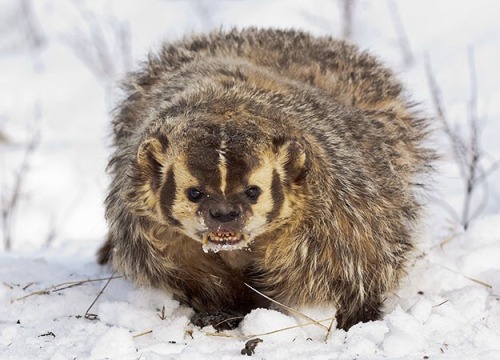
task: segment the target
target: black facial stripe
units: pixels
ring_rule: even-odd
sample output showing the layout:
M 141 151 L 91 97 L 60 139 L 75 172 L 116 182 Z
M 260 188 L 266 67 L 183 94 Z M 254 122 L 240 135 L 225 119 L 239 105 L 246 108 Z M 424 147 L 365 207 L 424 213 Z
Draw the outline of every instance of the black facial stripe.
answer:
M 242 190 L 240 187 L 248 182 L 248 177 L 250 173 L 251 169 L 248 163 L 243 160 L 242 154 L 237 154 L 233 152 L 228 152 L 226 155 L 226 164 L 227 174 L 226 193 L 232 193 L 238 190 Z
M 218 151 L 221 145 L 221 128 L 215 125 L 211 126 L 208 125 L 205 127 L 192 130 L 192 137 L 187 152 L 186 165 L 191 175 L 197 179 L 199 185 L 203 190 L 207 187 L 214 191 L 220 190 L 221 182 L 221 175 L 219 167 L 220 157 Z
M 227 176 L 226 193 L 230 193 L 243 191 L 245 187 L 255 185 L 248 183 L 249 177 L 254 169 L 258 167 L 260 163 L 259 158 L 254 155 L 254 151 L 241 142 L 240 144 L 233 144 L 227 149 L 225 157 L 226 159 Z
M 190 152 L 187 159 L 187 167 L 190 173 L 198 182 L 203 191 L 205 187 L 209 187 L 214 190 L 219 189 L 221 185 L 221 177 L 220 170 L 218 166 L 219 160 L 219 154 L 213 149 L 200 149 L 200 152 Z
M 281 181 L 278 172 L 274 169 L 271 187 L 271 194 L 273 201 L 273 207 L 271 211 L 267 215 L 267 221 L 270 222 L 278 216 L 284 201 L 284 196 Z
M 162 133 L 158 133 L 156 136 L 158 140 L 162 146 L 162 151 L 164 154 L 167 150 L 169 146 L 169 141 L 167 137 L 167 136 Z
M 182 226 L 180 222 L 172 216 L 172 207 L 175 200 L 176 194 L 177 188 L 176 190 L 175 175 L 171 166 L 167 173 L 166 180 L 161 190 L 160 199 L 160 206 L 163 213 L 172 224 L 176 226 L 181 227 Z

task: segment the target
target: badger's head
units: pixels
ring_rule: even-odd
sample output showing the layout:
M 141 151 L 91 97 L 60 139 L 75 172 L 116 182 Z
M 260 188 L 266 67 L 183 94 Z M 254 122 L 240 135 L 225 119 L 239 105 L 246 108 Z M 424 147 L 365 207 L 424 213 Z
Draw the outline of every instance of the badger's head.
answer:
M 136 169 L 140 174 L 140 191 L 134 190 L 134 203 L 158 223 L 181 232 L 202 245 L 205 251 L 231 250 L 245 248 L 258 236 L 284 226 L 295 213 L 296 204 L 302 193 L 308 168 L 308 159 L 303 141 L 272 128 L 265 129 L 249 116 L 240 115 L 229 119 L 206 118 L 186 121 L 181 130 L 154 133 L 142 142 L 138 149 Z

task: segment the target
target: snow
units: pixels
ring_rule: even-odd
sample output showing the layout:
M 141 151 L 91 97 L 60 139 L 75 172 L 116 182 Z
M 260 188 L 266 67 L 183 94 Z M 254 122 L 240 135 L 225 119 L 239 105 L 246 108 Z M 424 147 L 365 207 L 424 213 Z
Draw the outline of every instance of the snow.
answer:
M 321 307 L 298 310 L 325 325 L 312 324 L 302 316 L 294 316 L 268 309 L 256 309 L 246 316 L 239 328 L 218 334 L 210 327 L 199 329 L 188 322 L 193 311 L 174 300 L 170 294 L 151 289 L 140 289 L 122 278 L 113 278 L 89 312 L 98 316 L 94 321 L 84 316 L 112 273 L 96 264 L 94 255 L 106 232 L 102 203 L 106 193 L 106 160 L 109 153 L 109 112 L 117 95 L 116 86 L 130 56 L 131 64 L 141 60 L 162 41 L 213 28 L 250 25 L 301 28 L 318 35 L 341 35 L 342 12 L 338 1 L 160 1 L 97 1 L 63 2 L 51 0 L 32 1 L 35 22 L 45 41 L 41 48 L 30 48 L 24 23 L 7 18 L 16 9 L 15 0 L 0 1 L 0 19 L 0 132 L 9 142 L 0 144 L 0 196 L 13 189 L 13 182 L 33 133 L 40 132 L 40 143 L 31 156 L 18 207 L 11 223 L 13 250 L 0 252 L 0 359 L 238 359 L 247 339 L 257 336 L 264 341 L 256 346 L 254 357 L 261 359 L 500 359 L 500 169 L 487 178 L 488 189 L 481 187 L 474 195 L 472 208 L 484 208 L 465 233 L 452 214 L 441 205 L 446 201 L 460 216 L 463 202 L 464 185 L 446 139 L 439 130 L 434 138 L 441 155 L 418 240 L 420 249 L 399 290 L 389 296 L 384 305 L 384 319 L 354 326 L 348 331 L 334 329 L 327 338 L 327 329 L 335 309 Z M 381 58 L 398 72 L 413 98 L 420 100 L 423 111 L 434 114 L 423 61 L 428 57 L 440 89 L 445 112 L 453 127 L 466 134 L 471 90 L 469 55 L 472 48 L 476 72 L 478 113 L 484 169 L 500 158 L 500 72 L 500 26 L 497 20 L 500 7 L 497 1 L 485 0 L 470 2 L 446 0 L 396 1 L 414 59 L 410 65 L 404 63 L 389 6 L 391 2 L 358 0 L 354 8 L 353 41 Z M 73 50 L 70 39 L 83 38 L 90 33 L 85 19 L 89 17 L 103 23 L 103 35 L 108 44 L 116 43 L 111 24 L 122 24 L 131 34 L 130 51 L 122 53 L 124 61 L 112 69 L 113 79 L 100 78 Z M 91 279 L 103 279 L 84 283 L 68 283 Z M 114 55 L 121 50 L 113 44 Z

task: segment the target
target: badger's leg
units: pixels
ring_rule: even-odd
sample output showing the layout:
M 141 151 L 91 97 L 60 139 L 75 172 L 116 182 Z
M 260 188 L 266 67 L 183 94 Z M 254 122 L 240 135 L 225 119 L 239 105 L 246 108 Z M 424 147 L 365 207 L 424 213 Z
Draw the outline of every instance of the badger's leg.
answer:
M 360 322 L 365 322 L 378 320 L 381 316 L 381 312 L 380 308 L 382 303 L 378 297 L 370 298 L 359 305 L 353 305 L 353 303 L 341 303 L 338 310 L 336 315 L 337 323 L 337 327 L 342 329 L 347 330 L 354 325 Z
M 217 312 L 203 313 L 197 312 L 192 316 L 190 320 L 192 324 L 201 327 L 212 326 L 218 331 L 228 330 L 235 329 L 243 319 L 247 312 L 237 312 L 219 311 L 215 311 Z
M 199 293 L 190 292 L 185 301 L 181 301 L 192 307 L 196 313 L 192 316 L 191 321 L 194 325 L 202 327 L 212 325 L 217 331 L 232 329 L 236 328 L 247 313 L 258 307 L 264 307 L 268 304 L 263 301 L 246 287 L 243 288 L 229 282 L 226 285 L 231 288 L 230 292 L 223 298 L 216 300 L 212 297 L 208 301 L 206 294 L 200 289 Z
M 108 237 L 105 242 L 99 249 L 96 255 L 97 255 L 97 260 L 98 264 L 103 265 L 105 265 L 109 263 L 111 258 L 111 254 L 113 249 L 110 238 Z
M 255 287 L 257 286 L 251 283 L 251 279 L 240 273 L 220 271 L 216 273 L 216 269 L 212 265 L 211 274 L 208 270 L 203 273 L 194 274 L 192 268 L 189 274 L 181 274 L 170 282 L 175 298 L 184 304 L 193 308 L 195 313 L 191 319 L 192 324 L 203 327 L 211 325 L 218 330 L 231 329 L 237 327 L 245 315 L 253 309 L 260 307 L 267 307 L 268 301 L 260 295 L 251 290 L 243 284 L 248 283 Z

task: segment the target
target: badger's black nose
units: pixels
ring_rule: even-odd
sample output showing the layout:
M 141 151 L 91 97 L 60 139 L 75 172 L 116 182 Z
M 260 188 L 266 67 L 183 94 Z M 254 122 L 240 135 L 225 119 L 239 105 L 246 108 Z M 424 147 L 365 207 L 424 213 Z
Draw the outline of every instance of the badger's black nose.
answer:
M 209 211 L 211 217 L 215 220 L 219 222 L 225 223 L 230 222 L 236 219 L 240 214 L 239 208 L 233 205 L 226 203 L 221 202 L 213 205 Z

